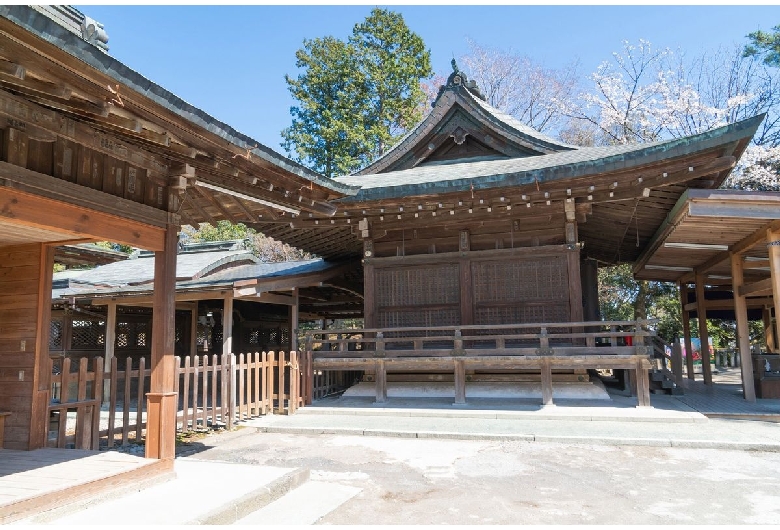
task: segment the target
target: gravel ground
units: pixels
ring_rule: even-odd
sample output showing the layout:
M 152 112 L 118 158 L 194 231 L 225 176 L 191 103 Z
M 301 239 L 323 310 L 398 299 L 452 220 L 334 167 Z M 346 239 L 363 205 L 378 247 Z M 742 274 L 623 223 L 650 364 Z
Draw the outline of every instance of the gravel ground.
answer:
M 263 434 L 245 429 L 206 437 L 194 443 L 199 452 L 189 458 L 311 469 L 311 479 L 361 488 L 361 492 L 320 519 L 319 524 L 752 524 L 780 524 L 780 454 L 731 450 L 572 445 L 555 443 L 441 440 L 354 436 Z

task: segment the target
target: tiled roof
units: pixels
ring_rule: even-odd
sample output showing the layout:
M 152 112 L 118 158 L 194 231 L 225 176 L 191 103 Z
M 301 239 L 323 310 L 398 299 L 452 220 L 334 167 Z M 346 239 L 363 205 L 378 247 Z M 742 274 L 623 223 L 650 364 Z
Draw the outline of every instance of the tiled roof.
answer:
M 608 171 L 633 167 L 688 154 L 752 136 L 762 119 L 761 115 L 752 118 L 689 137 L 652 143 L 584 148 L 532 157 L 438 165 L 421 166 L 411 169 L 370 175 L 339 177 L 339 182 L 362 187 L 356 196 L 341 199 L 346 202 L 384 199 L 414 195 L 452 192 L 473 189 L 526 185 L 531 183 L 578 177 Z

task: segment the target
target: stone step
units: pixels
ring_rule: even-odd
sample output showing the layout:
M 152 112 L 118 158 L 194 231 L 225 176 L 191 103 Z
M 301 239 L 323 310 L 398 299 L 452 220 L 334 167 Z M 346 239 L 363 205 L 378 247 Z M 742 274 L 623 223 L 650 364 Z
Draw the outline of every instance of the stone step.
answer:
M 277 500 L 237 521 L 235 524 L 242 525 L 311 525 L 317 523 L 321 518 L 337 508 L 362 491 L 361 488 L 323 481 L 310 480 Z
M 116 517 L 124 517 L 126 524 L 139 525 L 230 524 L 273 502 L 309 479 L 309 470 L 266 466 L 258 466 L 183 458 L 174 461 L 175 479 L 93 505 L 87 506 L 77 512 L 44 521 L 29 521 L 78 526 L 97 525 L 105 526 L 107 521 L 116 521 Z M 225 488 L 210 487 L 215 484 L 230 485 Z

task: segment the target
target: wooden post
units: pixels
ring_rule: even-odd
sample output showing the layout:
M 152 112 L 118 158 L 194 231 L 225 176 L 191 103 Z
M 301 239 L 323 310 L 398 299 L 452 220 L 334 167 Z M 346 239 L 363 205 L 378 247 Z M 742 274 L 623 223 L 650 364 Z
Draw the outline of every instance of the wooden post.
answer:
M 295 286 L 292 290 L 293 305 L 290 308 L 290 351 L 298 351 L 299 308 L 299 288 Z
M 226 402 L 222 403 L 223 420 L 226 424 L 228 429 L 232 429 L 232 414 L 235 410 L 236 396 L 235 365 L 233 355 L 233 298 L 232 293 L 225 296 L 223 300 L 223 306 L 222 323 L 223 327 L 222 362 L 222 385 L 223 391 L 221 395 L 226 397 Z
M 636 393 L 638 402 L 638 406 L 650 406 L 649 377 L 648 370 L 645 366 L 643 360 L 638 360 L 636 365 L 635 376 L 637 384 L 637 389 Z
M 387 378 L 385 362 L 382 360 L 377 360 L 375 363 L 375 377 L 376 399 L 376 403 L 385 403 L 387 399 Z
M 111 362 L 115 355 L 117 303 L 112 298 L 107 305 L 107 315 L 105 333 L 105 343 L 104 366 L 107 373 L 111 368 Z M 103 399 L 105 403 L 109 400 L 112 388 L 110 378 L 104 379 L 103 390 Z
M 682 372 L 683 369 L 682 364 L 683 364 L 682 357 L 682 347 L 677 337 L 675 337 L 675 341 L 672 346 L 672 355 L 671 362 L 673 375 L 674 373 L 675 382 L 678 386 L 682 386 L 683 377 Z
M 460 405 L 465 404 L 466 390 L 465 367 L 465 360 L 454 360 L 454 373 L 455 395 L 455 404 Z
M 190 348 L 190 356 L 197 356 L 197 338 L 198 316 L 198 308 L 199 302 L 195 301 L 192 308 L 191 313 L 191 325 Z
M 775 319 L 780 318 L 780 231 L 767 230 L 767 247 L 770 265 L 770 270 L 772 287 Z M 775 343 L 775 347 L 779 346 Z
M 233 353 L 233 339 L 232 335 L 233 325 L 233 299 L 232 294 L 226 294 L 223 300 L 223 307 L 222 322 L 223 328 L 222 351 L 223 354 L 228 354 Z
M 703 379 L 705 385 L 712 385 L 712 374 L 710 362 L 711 360 L 709 349 L 708 333 L 706 323 L 705 279 L 704 274 L 697 272 L 695 276 L 696 280 L 696 293 L 697 315 L 700 344 L 700 352 L 702 361 Z
M 753 375 L 753 366 L 751 360 L 748 325 L 747 308 L 745 296 L 740 291 L 744 283 L 743 265 L 742 258 L 739 254 L 731 253 L 731 260 L 732 282 L 736 321 L 737 343 L 739 354 L 741 358 L 741 370 L 743 394 L 744 399 L 753 403 L 756 399 Z
M 679 285 L 681 304 L 681 310 L 683 330 L 683 338 L 686 354 L 686 367 L 687 377 L 691 380 L 695 380 L 692 346 L 690 327 L 690 313 L 684 308 L 688 302 L 688 287 L 686 283 L 682 283 Z
M 471 325 L 474 321 L 474 310 L 472 280 L 471 265 L 471 260 L 469 259 L 470 247 L 470 234 L 468 230 L 461 230 L 459 236 L 459 249 L 460 253 L 459 266 L 460 318 L 460 325 Z
M 541 378 L 542 400 L 543 406 L 549 406 L 553 405 L 553 389 L 551 368 L 550 359 L 542 359 L 541 368 Z
M 150 391 L 147 395 L 147 414 L 146 457 L 167 460 L 173 460 L 175 453 L 176 401 L 177 395 L 174 391 L 174 381 L 176 370 L 174 359 L 175 331 L 175 292 L 178 239 L 176 225 L 169 225 L 165 231 L 163 251 L 155 253 L 155 265 L 153 307 L 153 333 L 152 338 Z
M 765 307 L 762 312 L 762 317 L 764 329 L 765 343 L 767 353 L 772 353 L 776 352 L 776 338 L 775 327 L 772 318 L 772 309 L 769 307 Z

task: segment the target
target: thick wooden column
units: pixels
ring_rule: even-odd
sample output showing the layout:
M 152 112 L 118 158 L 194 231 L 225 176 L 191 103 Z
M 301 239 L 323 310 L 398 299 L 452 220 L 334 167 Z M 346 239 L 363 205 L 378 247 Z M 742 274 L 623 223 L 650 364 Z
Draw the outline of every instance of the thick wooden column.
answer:
M 116 331 L 116 326 L 117 304 L 115 300 L 110 300 L 107 304 L 107 313 L 105 339 L 104 370 L 107 374 L 111 369 L 111 361 L 115 355 Z M 103 385 L 103 401 L 106 402 L 110 401 L 110 379 L 106 378 Z
M 51 303 L 54 257 L 54 247 L 44 244 L 36 245 L 40 250 L 39 259 L 39 272 L 37 298 L 37 315 L 36 320 L 37 326 L 35 342 L 31 345 L 34 350 L 35 364 L 32 375 L 34 392 L 31 407 L 31 421 L 29 441 L 29 449 L 33 449 L 45 447 L 47 443 L 48 417 L 48 405 L 50 401 L 51 379 L 51 370 L 49 354 L 49 345 L 51 314 Z M 24 352 L 23 341 L 20 341 L 20 349 Z
M 381 360 L 377 360 L 375 363 L 375 381 L 376 399 L 376 403 L 385 403 L 387 399 L 387 378 L 385 361 Z
M 541 365 L 541 379 L 542 401 L 543 406 L 549 406 L 553 405 L 553 388 L 551 366 L 549 359 L 543 359 Z
M 697 315 L 700 344 L 700 352 L 702 360 L 703 379 L 705 385 L 712 385 L 712 374 L 710 362 L 711 361 L 709 349 L 708 334 L 706 323 L 705 279 L 704 273 L 696 273 L 696 293 Z
M 691 380 L 695 380 L 694 367 L 694 363 L 692 351 L 692 346 L 690 324 L 690 312 L 684 308 L 688 302 L 688 288 L 687 283 L 680 283 L 679 286 L 681 305 L 681 311 L 683 330 L 683 338 L 686 355 L 686 367 L 687 377 Z
M 769 353 L 773 353 L 777 351 L 775 326 L 772 320 L 772 309 L 768 307 L 763 308 L 762 316 L 764 329 L 765 343 L 766 351 Z
M 742 257 L 738 254 L 731 253 L 731 260 L 732 282 L 736 321 L 737 343 L 740 358 L 743 394 L 744 399 L 752 402 L 756 400 L 753 375 L 753 368 L 750 349 L 746 297 L 739 292 L 744 284 L 743 265 Z
M 175 339 L 175 292 L 177 249 L 178 245 L 177 226 L 169 225 L 165 231 L 163 250 L 155 253 L 155 265 L 153 311 L 153 326 L 151 360 L 151 378 L 150 391 L 147 395 L 147 424 L 146 457 L 169 460 L 175 457 L 176 395 L 174 391 L 175 365 L 174 353 Z

